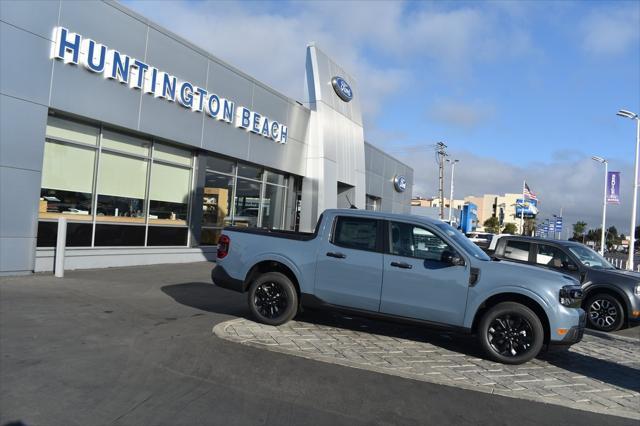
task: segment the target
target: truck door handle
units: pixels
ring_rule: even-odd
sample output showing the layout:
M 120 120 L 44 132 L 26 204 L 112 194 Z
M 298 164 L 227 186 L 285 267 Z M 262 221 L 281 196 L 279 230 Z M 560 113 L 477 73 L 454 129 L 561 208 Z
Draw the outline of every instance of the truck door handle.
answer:
M 346 258 L 346 255 L 342 253 L 336 252 L 328 252 L 327 251 L 326 256 L 331 257 L 342 259 Z
M 412 265 L 408 263 L 402 262 L 391 262 L 390 264 L 391 266 L 406 269 L 412 269 Z

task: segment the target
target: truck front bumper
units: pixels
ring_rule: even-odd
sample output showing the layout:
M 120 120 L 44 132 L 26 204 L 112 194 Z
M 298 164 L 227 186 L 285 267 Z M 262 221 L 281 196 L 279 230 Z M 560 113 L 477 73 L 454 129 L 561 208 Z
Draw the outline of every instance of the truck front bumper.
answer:
M 575 344 L 581 341 L 583 337 L 586 324 L 586 312 L 580 308 L 579 323 L 577 326 L 570 327 L 564 336 L 559 340 L 552 340 L 548 343 L 551 345 L 558 345 L 562 346 L 571 345 Z
M 220 287 L 227 289 L 233 290 L 239 292 L 245 292 L 246 288 L 242 280 L 236 279 L 230 276 L 223 267 L 218 265 L 212 271 L 212 280 L 214 284 Z

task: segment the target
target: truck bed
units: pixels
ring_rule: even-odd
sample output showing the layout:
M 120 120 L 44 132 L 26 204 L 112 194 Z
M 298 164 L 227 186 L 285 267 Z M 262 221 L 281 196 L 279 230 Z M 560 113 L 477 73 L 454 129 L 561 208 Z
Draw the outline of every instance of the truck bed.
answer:
M 313 240 L 317 236 L 317 232 L 302 232 L 286 230 L 268 229 L 241 227 L 225 227 L 224 230 L 243 233 L 260 235 L 264 236 L 301 241 L 308 241 Z

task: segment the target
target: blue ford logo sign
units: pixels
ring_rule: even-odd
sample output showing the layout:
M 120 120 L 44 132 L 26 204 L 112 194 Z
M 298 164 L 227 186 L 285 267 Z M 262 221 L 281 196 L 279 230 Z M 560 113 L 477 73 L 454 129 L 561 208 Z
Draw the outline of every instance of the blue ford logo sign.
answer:
M 353 99 L 353 93 L 351 87 L 342 77 L 334 76 L 331 81 L 333 87 L 336 93 L 343 101 L 348 102 Z
M 405 177 L 400 175 L 396 175 L 394 178 L 394 186 L 397 192 L 403 192 L 405 191 L 407 186 L 407 182 Z

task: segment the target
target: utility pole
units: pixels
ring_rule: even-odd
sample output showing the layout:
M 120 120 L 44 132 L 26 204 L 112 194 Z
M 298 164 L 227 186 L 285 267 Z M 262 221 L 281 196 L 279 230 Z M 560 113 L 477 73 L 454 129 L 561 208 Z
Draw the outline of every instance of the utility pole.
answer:
M 442 142 L 438 142 L 436 145 L 436 151 L 438 156 L 439 174 L 439 192 L 438 194 L 440 202 L 440 210 L 439 217 L 442 221 L 444 218 L 444 159 L 447 155 L 446 151 L 447 145 Z

